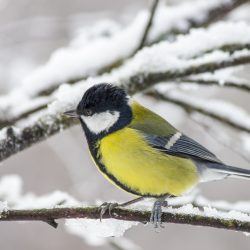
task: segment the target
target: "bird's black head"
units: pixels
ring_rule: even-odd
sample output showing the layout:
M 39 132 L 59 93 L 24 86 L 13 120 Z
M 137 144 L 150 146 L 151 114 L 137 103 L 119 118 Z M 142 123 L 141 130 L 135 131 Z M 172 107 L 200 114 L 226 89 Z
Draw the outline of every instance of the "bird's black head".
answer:
M 126 92 L 122 89 L 116 86 L 109 84 L 104 83 L 96 85 L 92 87 L 91 87 L 86 91 L 77 107 L 77 114 L 80 115 L 90 116 L 93 114 L 101 113 L 107 111 L 118 111 L 123 108 L 123 106 L 127 104 L 128 98 Z
M 130 122 L 132 118 L 132 114 L 131 109 L 128 103 L 129 98 L 124 90 L 122 88 L 109 84 L 104 83 L 95 85 L 86 91 L 77 107 L 76 112 L 80 120 L 85 131 L 90 133 L 99 137 L 115 131 L 124 127 Z

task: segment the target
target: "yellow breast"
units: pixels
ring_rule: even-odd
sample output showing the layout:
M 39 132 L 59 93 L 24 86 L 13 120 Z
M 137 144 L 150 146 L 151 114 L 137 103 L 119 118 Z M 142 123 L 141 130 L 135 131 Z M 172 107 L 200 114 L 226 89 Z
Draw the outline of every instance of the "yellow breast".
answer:
M 105 167 L 109 175 L 111 175 L 130 190 L 141 195 L 160 196 L 160 195 L 169 194 L 177 196 L 185 192 L 197 183 L 198 177 L 196 167 L 192 161 L 187 159 L 177 157 L 165 154 L 147 144 L 142 135 L 138 131 L 131 128 L 125 128 L 108 135 L 101 140 L 99 146 L 99 150 L 101 162 Z

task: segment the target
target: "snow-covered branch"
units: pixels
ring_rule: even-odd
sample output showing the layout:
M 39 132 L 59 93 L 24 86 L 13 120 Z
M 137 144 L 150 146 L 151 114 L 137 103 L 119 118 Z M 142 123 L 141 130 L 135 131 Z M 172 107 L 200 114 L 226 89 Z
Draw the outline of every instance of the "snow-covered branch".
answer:
M 198 226 L 205 226 L 230 230 L 246 232 L 250 232 L 250 221 L 248 215 L 241 214 L 241 218 L 237 216 L 237 212 L 225 214 L 221 214 L 211 209 L 208 209 L 203 212 L 199 210 L 191 205 L 187 205 L 178 209 L 170 208 L 168 212 L 163 212 L 162 217 L 163 222 L 171 223 L 186 224 Z M 99 219 L 100 213 L 99 207 L 72 207 L 68 208 L 64 207 L 62 208 L 38 209 L 16 210 L 8 210 L 1 212 L 0 221 L 42 221 L 47 223 L 59 219 L 74 219 L 78 218 L 95 219 Z M 139 222 L 146 223 L 149 221 L 150 215 L 150 211 L 141 210 L 125 209 L 115 208 L 112 212 L 112 218 L 118 220 Z M 108 213 L 103 215 L 103 219 L 111 218 Z M 243 219 L 244 215 L 246 220 Z
M 65 117 L 60 115 L 56 116 L 45 115 L 39 119 L 31 125 L 19 130 L 15 128 L 11 127 L 4 128 L 1 132 L 1 136 L 4 136 L 4 139 L 0 140 L 0 159 L 2 160 L 7 158 L 12 155 L 25 149 L 42 140 L 46 139 L 46 138 L 55 134 L 75 124 L 78 121 L 68 119 Z
M 11 155 L 24 149 L 52 135 L 73 124 L 73 122 L 61 117 L 60 114 L 66 109 L 75 105 L 83 93 L 85 89 L 94 84 L 100 82 L 114 82 L 124 87 L 131 95 L 148 89 L 158 83 L 193 75 L 239 65 L 250 63 L 250 50 L 246 49 L 240 50 L 235 46 L 235 51 L 228 52 L 218 49 L 225 44 L 225 40 L 230 41 L 232 45 L 240 42 L 247 45 L 250 40 L 248 35 L 241 36 L 242 33 L 250 30 L 250 28 L 244 24 L 226 24 L 222 23 L 215 26 L 207 30 L 194 30 L 190 35 L 182 36 L 173 44 L 166 42 L 160 44 L 143 50 L 138 53 L 122 67 L 102 76 L 83 81 L 73 86 L 68 86 L 66 92 L 61 88 L 62 92 L 58 99 L 55 95 L 55 100 L 50 106 L 50 110 L 45 110 L 41 117 L 31 124 L 21 127 L 18 133 L 12 133 L 11 136 L 2 131 L 2 136 L 3 140 L 0 141 L 0 160 L 5 159 Z M 241 124 L 228 120 L 228 124 L 244 131 L 249 132 L 249 128 L 245 127 L 245 122 Z M 207 111 L 206 114 L 222 121 L 225 120 L 222 115 Z M 194 43 L 198 36 L 199 40 L 195 49 L 190 48 L 189 44 Z M 212 51 L 202 56 L 194 57 L 208 50 Z M 206 40 L 206 47 L 202 41 L 202 39 Z M 217 34 L 217 39 L 212 38 Z M 177 102 L 173 98 L 171 102 Z M 218 39 L 219 35 L 223 39 Z M 16 105 L 12 108 L 16 109 Z
M 195 97 L 195 98 L 190 95 L 176 91 L 165 92 L 158 89 L 154 89 L 147 92 L 147 94 L 159 100 L 161 100 L 175 104 L 181 107 L 189 113 L 197 112 L 221 122 L 222 123 L 231 127 L 245 132 L 250 133 L 250 116 L 247 112 L 236 106 L 230 103 L 225 102 L 220 100 L 210 100 L 210 101 Z M 232 116 L 233 113 L 236 116 Z
M 65 82 L 70 83 L 74 83 L 78 81 L 86 79 L 90 76 L 96 75 L 107 72 L 116 67 L 129 58 L 137 51 L 148 20 L 150 16 L 150 10 L 142 10 L 128 26 L 118 30 L 108 37 L 101 37 L 76 48 L 71 46 L 57 50 L 52 55 L 47 64 L 39 68 L 24 81 L 24 85 L 28 87 L 36 84 L 36 91 L 31 94 L 34 96 L 44 94 L 49 94 L 57 88 L 61 84 Z M 191 3 L 186 2 L 176 5 L 168 6 L 163 0 L 159 5 L 155 14 L 154 19 L 144 43 L 150 45 L 154 44 L 165 39 L 164 38 L 178 34 L 188 33 L 193 28 L 202 27 L 219 20 L 239 6 L 249 1 L 247 0 L 196 0 Z M 61 69 L 59 75 L 57 69 Z
M 250 83 L 247 83 L 243 81 L 242 82 L 236 81 L 229 81 L 231 80 L 226 81 L 222 81 L 214 79 L 193 78 L 192 78 L 183 78 L 179 80 L 179 83 L 185 82 L 186 83 L 191 83 L 206 86 L 212 86 L 210 85 L 218 86 L 223 88 L 224 87 L 234 88 L 240 90 L 250 92 Z
M 79 202 L 75 198 L 64 192 L 58 191 L 53 192 L 40 196 L 36 196 L 33 192 L 23 193 L 22 188 L 22 180 L 16 175 L 3 176 L 0 180 L 0 200 L 6 200 L 0 203 L 0 221 L 40 221 L 45 222 L 54 227 L 56 227 L 59 219 L 66 219 L 65 227 L 68 231 L 84 238 L 88 241 L 91 239 L 96 241 L 98 237 L 121 236 L 127 230 L 133 226 L 139 225 L 137 222 L 148 223 L 153 203 L 153 199 L 147 199 L 131 206 L 126 209 L 116 208 L 112 211 L 112 220 L 109 213 L 104 214 L 102 223 L 99 219 L 100 215 L 100 208 L 97 203 L 95 207 L 83 202 Z M 162 218 L 163 222 L 186 224 L 211 227 L 246 232 L 250 232 L 250 205 L 249 201 L 242 201 L 235 203 L 230 203 L 223 201 L 212 201 L 208 200 L 201 195 L 198 190 L 194 190 L 185 196 L 168 199 L 169 206 L 163 209 L 163 214 Z
M 138 91 L 140 87 L 144 88 L 150 80 L 152 84 L 156 81 L 166 81 L 175 79 L 187 75 L 205 72 L 209 72 L 226 67 L 249 63 L 249 57 L 248 59 L 250 39 L 250 30 L 249 26 L 243 23 L 234 24 L 226 23 L 219 23 L 208 29 L 197 29 L 185 36 L 179 36 L 175 43 L 165 42 L 156 45 L 143 50 L 138 53 L 126 63 L 122 66 L 108 74 L 105 74 L 99 77 L 91 77 L 87 81 L 95 81 L 96 83 L 106 81 L 126 85 L 126 81 L 131 85 L 137 85 Z M 53 96 L 47 97 L 33 98 L 34 95 L 41 90 L 40 86 L 45 86 L 47 81 L 54 79 L 53 70 L 58 71 L 54 66 L 59 68 L 61 77 L 61 70 L 65 73 L 70 70 L 75 71 L 75 64 L 69 65 L 67 69 L 62 65 L 53 66 L 49 63 L 45 68 L 51 68 L 49 72 L 45 71 L 41 71 L 38 76 L 31 75 L 28 83 L 22 85 L 22 89 L 16 89 L 8 95 L 0 98 L 0 121 L 1 127 L 19 120 L 36 111 L 47 103 L 53 100 Z M 62 55 L 61 61 L 68 61 L 66 54 L 64 58 Z M 35 88 L 33 82 L 37 82 Z M 81 67 L 81 62 L 78 67 Z

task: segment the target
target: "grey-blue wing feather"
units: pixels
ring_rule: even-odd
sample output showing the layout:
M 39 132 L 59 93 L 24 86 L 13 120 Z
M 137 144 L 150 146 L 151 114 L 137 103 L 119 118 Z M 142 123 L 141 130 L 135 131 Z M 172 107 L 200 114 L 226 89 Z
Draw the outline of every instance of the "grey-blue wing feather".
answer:
M 176 141 L 172 141 L 175 143 L 171 143 L 171 141 L 174 135 L 166 136 L 146 135 L 146 138 L 149 143 L 154 147 L 160 150 L 169 154 L 178 156 L 182 157 L 195 159 L 208 161 L 212 162 L 221 163 L 221 161 L 212 153 L 204 147 L 197 142 L 190 138 L 182 134 L 180 134 L 179 138 L 176 139 Z
M 165 137 L 153 135 L 146 135 L 146 138 L 149 144 L 155 148 L 169 154 L 181 157 L 189 158 L 193 160 L 197 167 L 199 171 L 202 181 L 207 181 L 224 178 L 228 176 L 235 177 L 250 178 L 250 169 L 244 169 L 226 165 L 219 160 L 216 156 L 204 147 L 197 142 L 190 138 L 184 135 L 177 131 L 177 137 L 172 137 L 176 135 L 172 135 Z

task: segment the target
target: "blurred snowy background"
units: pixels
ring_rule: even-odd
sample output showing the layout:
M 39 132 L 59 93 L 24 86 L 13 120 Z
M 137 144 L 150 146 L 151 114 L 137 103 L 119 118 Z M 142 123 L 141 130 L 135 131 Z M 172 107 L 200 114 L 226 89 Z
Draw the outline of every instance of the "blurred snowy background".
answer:
M 113 19 L 124 25 L 133 19 L 139 9 L 149 8 L 151 1 L 113 0 L 94 0 L 90 1 L 76 0 L 67 1 L 63 0 L 0 0 L 0 93 L 3 94 L 18 86 L 24 78 L 38 66 L 45 63 L 55 49 L 66 46 L 74 40 L 75 45 L 83 42 L 80 35 L 83 28 L 91 29 L 93 23 L 103 19 Z M 5 175 L 19 175 L 23 181 L 23 193 L 31 192 L 37 195 L 43 195 L 56 190 L 64 191 L 81 201 L 93 203 L 97 200 L 107 200 L 124 201 L 129 200 L 131 196 L 109 184 L 99 173 L 89 158 L 85 139 L 80 127 L 77 126 L 55 136 L 3 162 L 0 168 L 0 178 Z M 125 237 L 133 242 L 130 249 L 155 249 L 159 250 L 168 249 L 202 249 L 206 250 L 215 249 L 225 250 L 242 249 L 249 249 L 250 239 L 241 233 L 222 230 L 181 225 L 169 224 L 160 233 L 156 233 L 151 226 L 140 225 L 129 230 L 125 233 Z M 30 223 L 0 222 L 0 231 L 1 249 L 5 250 L 22 249 L 61 249 L 120 249 L 115 246 L 115 239 L 111 238 L 103 245 L 95 246 L 88 243 L 78 235 L 68 233 L 62 225 L 56 230 L 44 223 L 38 222 Z M 158 103 L 149 98 L 138 97 L 142 103 L 161 114 L 177 127 L 209 148 L 227 163 L 242 167 L 250 167 L 249 163 L 236 153 L 219 142 L 217 131 L 207 131 L 188 117 L 184 111 L 174 105 Z M 250 183 L 244 180 L 229 179 L 224 181 L 205 184 L 201 186 L 201 192 L 211 199 L 232 201 L 245 200 L 250 200 L 249 189 Z M 213 87 L 199 89 L 198 95 L 205 98 L 221 98 L 243 107 L 250 113 L 250 101 L 249 94 L 232 89 L 221 89 Z M 250 6 L 245 6 L 240 10 L 230 15 L 231 20 L 240 19 L 249 22 Z M 244 77 L 250 79 L 249 67 L 241 72 Z M 233 131 L 227 131 L 233 138 L 238 139 Z M 113 26 L 114 31 L 119 27 Z M 104 25 L 109 25 L 107 20 Z M 230 146 L 234 149 L 234 143 Z M 137 248 L 132 246 L 137 244 Z

